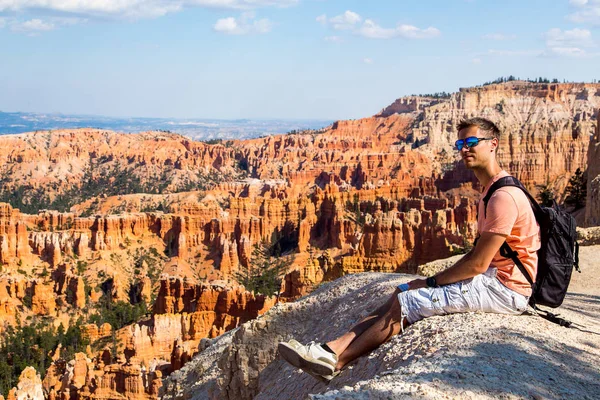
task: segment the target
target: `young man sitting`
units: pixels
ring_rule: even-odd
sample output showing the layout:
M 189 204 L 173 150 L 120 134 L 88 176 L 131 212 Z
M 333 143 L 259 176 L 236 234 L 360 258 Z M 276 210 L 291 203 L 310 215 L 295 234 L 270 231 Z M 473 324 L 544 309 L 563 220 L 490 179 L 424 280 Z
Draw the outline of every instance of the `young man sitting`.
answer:
M 397 289 L 388 301 L 341 336 L 324 344 L 311 343 L 303 345 L 294 340 L 279 343 L 278 350 L 284 360 L 321 380 L 328 382 L 348 363 L 376 348 L 411 324 L 429 316 L 475 311 L 518 315 L 525 311 L 531 294 L 531 287 L 524 276 L 511 260 L 500 256 L 500 248 L 505 240 L 516 253 L 531 276 L 536 276 L 537 264 L 537 251 L 540 247 L 539 228 L 530 204 L 525 194 L 518 187 L 504 187 L 497 190 L 490 199 L 485 212 L 483 202 L 479 201 L 477 226 L 479 237 L 474 248 L 451 267 L 433 276 L 408 282 L 408 290 Z M 455 145 L 466 167 L 472 170 L 484 189 L 481 198 L 485 197 L 488 190 L 495 181 L 509 174 L 500 167 L 496 159 L 497 149 L 499 145 L 500 131 L 494 123 L 483 118 L 473 118 L 462 121 L 458 126 L 458 138 Z

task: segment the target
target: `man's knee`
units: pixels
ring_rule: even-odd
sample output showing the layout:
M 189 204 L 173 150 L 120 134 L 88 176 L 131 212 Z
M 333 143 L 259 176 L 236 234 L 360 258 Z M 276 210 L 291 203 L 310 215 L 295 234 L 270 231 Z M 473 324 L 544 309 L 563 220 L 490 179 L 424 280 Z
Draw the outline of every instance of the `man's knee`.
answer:
M 400 292 L 399 289 L 396 289 L 389 299 L 381 306 L 380 306 L 379 310 L 383 309 L 385 311 L 384 312 L 389 310 L 393 305 L 393 304 L 398 302 L 398 297 L 397 297 Z
M 400 302 L 397 296 L 395 296 L 395 297 L 388 312 L 394 321 L 398 321 L 398 322 L 402 320 L 402 310 Z
M 373 312 L 373 315 L 381 316 L 388 315 L 392 315 L 394 320 L 398 318 L 399 321 L 401 317 L 401 310 L 398 295 L 401 291 L 398 289 L 396 289 L 390 298 L 382 305 L 378 309 Z

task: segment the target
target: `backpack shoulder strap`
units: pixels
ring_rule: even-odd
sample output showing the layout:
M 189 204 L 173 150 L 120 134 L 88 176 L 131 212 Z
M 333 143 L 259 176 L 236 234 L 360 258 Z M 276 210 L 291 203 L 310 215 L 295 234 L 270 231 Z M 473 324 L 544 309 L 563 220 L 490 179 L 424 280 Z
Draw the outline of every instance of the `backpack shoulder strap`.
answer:
M 572 324 L 572 322 L 558 316 L 558 314 L 554 314 L 546 310 L 540 309 L 535 303 L 531 305 L 535 314 L 549 321 L 557 324 L 563 327 L 570 328 Z
M 531 286 L 533 289 L 534 282 L 532 277 L 518 257 L 518 253 L 511 248 L 505 240 L 500 249 L 500 255 L 506 258 L 510 258 L 515 264 Z
M 507 176 L 499 179 L 491 185 L 491 186 L 483 199 L 484 205 L 484 217 L 487 217 L 487 206 L 491 198 L 495 191 L 503 187 L 510 186 L 514 186 L 519 187 L 520 183 L 517 179 L 511 176 Z
M 516 178 L 512 176 L 507 176 L 499 179 L 495 182 L 491 186 L 483 199 L 484 203 L 484 217 L 486 216 L 487 208 L 488 203 L 495 191 L 503 187 L 510 186 L 517 187 L 522 190 L 529 200 L 530 202 L 536 218 L 537 220 L 542 211 L 541 207 L 520 181 Z
M 503 187 L 512 186 L 520 188 L 528 198 L 530 202 L 537 220 L 537 215 L 541 212 L 541 208 L 533 197 L 519 180 L 512 176 L 507 176 L 499 179 L 495 182 L 491 186 L 483 199 L 484 203 L 484 217 L 486 217 L 487 205 L 491 197 L 495 191 Z M 518 257 L 518 253 L 511 248 L 505 240 L 500 249 L 500 255 L 506 258 L 510 258 L 519 269 L 533 289 L 534 280 L 524 266 Z

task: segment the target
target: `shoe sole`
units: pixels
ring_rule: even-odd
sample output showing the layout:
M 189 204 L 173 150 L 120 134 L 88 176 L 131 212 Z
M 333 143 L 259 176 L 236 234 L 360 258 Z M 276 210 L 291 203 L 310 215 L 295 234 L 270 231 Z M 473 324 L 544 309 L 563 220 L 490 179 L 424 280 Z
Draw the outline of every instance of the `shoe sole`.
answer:
M 304 358 L 292 347 L 284 343 L 278 343 L 278 351 L 283 359 L 292 365 L 310 374 L 323 375 L 333 375 L 334 370 L 330 364 L 317 360 L 308 360 Z
M 337 371 L 330 375 L 325 376 L 321 375 L 315 374 L 309 371 L 303 371 L 305 372 L 314 378 L 318 380 L 327 385 L 331 383 L 331 382 L 335 377 L 339 375 L 340 371 Z

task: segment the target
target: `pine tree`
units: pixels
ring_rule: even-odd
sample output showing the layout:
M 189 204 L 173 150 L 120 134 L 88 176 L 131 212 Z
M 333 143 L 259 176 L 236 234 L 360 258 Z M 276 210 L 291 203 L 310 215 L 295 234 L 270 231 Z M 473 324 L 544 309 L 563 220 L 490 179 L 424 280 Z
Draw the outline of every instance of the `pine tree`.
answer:
M 238 272 L 234 274 L 234 278 L 249 291 L 255 294 L 261 294 L 269 297 L 277 294 L 278 299 L 282 280 L 293 260 L 291 257 L 279 256 L 275 253 L 280 253 L 281 250 L 277 248 L 277 243 L 270 245 L 263 243 L 255 245 L 247 268 L 243 268 Z
M 573 176 L 570 178 L 569 183 L 566 189 L 567 196 L 565 200 L 565 204 L 573 206 L 575 211 L 576 210 L 583 208 L 585 205 L 587 194 L 587 180 L 584 172 L 579 168 L 578 168 Z
M 356 224 L 358 229 L 362 229 L 365 223 L 365 217 L 361 211 L 360 206 L 359 194 L 354 194 L 352 203 L 348 202 L 346 207 L 347 211 L 347 219 L 351 221 Z

